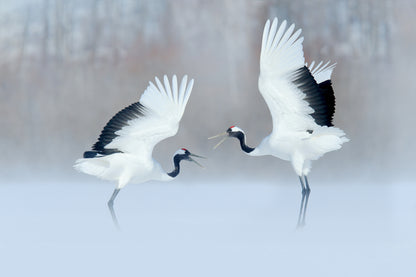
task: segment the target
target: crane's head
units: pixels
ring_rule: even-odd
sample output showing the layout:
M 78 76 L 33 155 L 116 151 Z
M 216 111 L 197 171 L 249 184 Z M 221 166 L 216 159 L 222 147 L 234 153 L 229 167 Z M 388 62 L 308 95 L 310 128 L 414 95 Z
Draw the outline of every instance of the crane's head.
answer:
M 244 137 L 244 131 L 240 128 L 238 126 L 232 125 L 234 126 L 230 126 L 226 131 L 226 132 L 213 136 L 207 139 L 211 139 L 219 137 L 223 137 L 221 141 L 214 146 L 214 150 L 215 149 L 220 145 L 229 137 L 234 137 L 238 138 L 242 136 Z
M 192 158 L 193 157 L 202 158 L 206 158 L 195 154 L 193 154 L 190 152 L 185 148 L 181 148 L 175 152 L 174 155 L 174 161 L 180 162 L 181 160 L 185 160 L 190 161 L 195 163 L 201 167 L 204 167 Z

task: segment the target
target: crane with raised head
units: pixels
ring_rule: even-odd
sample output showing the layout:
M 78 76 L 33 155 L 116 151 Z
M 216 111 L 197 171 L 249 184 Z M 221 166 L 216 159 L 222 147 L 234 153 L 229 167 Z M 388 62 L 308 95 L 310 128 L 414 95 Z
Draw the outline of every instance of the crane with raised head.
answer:
M 254 148 L 247 145 L 245 132 L 237 126 L 231 126 L 223 133 L 209 138 L 224 137 L 214 148 L 218 147 L 226 138 L 231 137 L 239 140 L 242 151 L 251 156 L 259 156 L 270 155 L 291 162 L 294 170 L 299 177 L 302 190 L 302 200 L 298 223 L 304 223 L 306 209 L 310 188 L 307 177 L 311 169 L 311 161 L 319 159 L 323 155 L 328 152 L 340 149 L 343 143 L 349 141 L 342 130 L 333 126 L 332 122 L 335 109 L 335 98 L 331 80 L 331 75 L 335 64 L 321 62 L 315 66 L 315 61 L 308 66 L 305 62 L 301 33 L 301 28 L 294 32 L 295 28 L 294 23 L 287 28 L 287 20 L 283 21 L 278 27 L 278 18 L 274 18 L 273 22 L 267 21 L 263 32 L 260 59 L 260 72 L 258 80 L 258 88 L 266 103 L 272 116 L 273 126 L 272 132 L 262 140 L 260 144 Z

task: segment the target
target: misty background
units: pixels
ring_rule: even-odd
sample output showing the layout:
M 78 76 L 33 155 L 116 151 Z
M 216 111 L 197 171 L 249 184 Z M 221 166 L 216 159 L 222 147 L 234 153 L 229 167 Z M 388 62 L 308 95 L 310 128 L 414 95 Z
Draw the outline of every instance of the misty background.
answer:
M 155 156 L 167 171 L 172 167 L 171 156 L 180 147 L 187 147 L 192 151 L 209 157 L 206 172 L 186 166 L 182 178 L 194 178 L 225 177 L 230 174 L 258 178 L 294 177 L 290 164 L 270 157 L 252 158 L 245 156 L 239 149 L 238 142 L 230 140 L 216 151 L 212 151 L 213 141 L 206 140 L 210 136 L 222 132 L 232 125 L 238 125 L 246 131 L 249 145 L 256 146 L 271 130 L 271 116 L 257 88 L 261 36 L 265 21 L 276 16 L 281 20 L 285 19 L 303 29 L 305 61 L 319 60 L 338 62 L 332 77 L 336 96 L 335 125 L 343 129 L 351 140 L 339 151 L 330 153 L 314 164 L 311 177 L 328 180 L 349 178 L 393 182 L 397 177 L 404 180 L 411 178 L 415 151 L 413 106 L 416 100 L 413 64 L 416 60 L 414 48 L 416 37 L 413 27 L 416 8 L 414 1 L 342 1 L 134 1 L 114 1 L 110 0 L 78 1 L 27 0 L 23 1 L 1 1 L 0 6 L 0 81 L 1 175 L 5 178 L 49 178 L 72 177 L 77 174 L 72 169 L 72 163 L 93 145 L 105 124 L 117 111 L 138 100 L 148 83 L 155 76 L 187 74 L 196 80 L 193 93 L 184 115 L 178 135 L 163 142 L 155 148 Z
M 138 276 L 225 276 L 414 276 L 412 266 L 416 251 L 416 204 L 414 197 L 415 114 L 413 107 L 416 100 L 414 75 L 416 59 L 416 2 L 411 0 L 265 0 L 215 1 L 165 0 L 71 0 L 2 0 L 0 4 L 0 200 L 0 265 L 7 276 Z M 206 138 L 224 131 L 231 125 L 237 125 L 246 131 L 248 145 L 255 147 L 272 129 L 271 117 L 257 86 L 262 31 L 266 20 L 276 17 L 287 20 L 303 30 L 306 62 L 331 60 L 337 64 L 332 76 L 336 99 L 335 126 L 343 129 L 351 140 L 338 151 L 329 153 L 314 163 L 309 178 L 312 190 L 305 229 L 295 230 L 300 201 L 300 185 L 290 163 L 270 157 L 250 157 L 243 154 L 236 140 L 228 140 L 216 150 L 211 149 L 217 143 Z M 116 112 L 138 100 L 150 81 L 165 74 L 195 78 L 195 84 L 177 135 L 155 146 L 154 156 L 168 172 L 172 169 L 172 155 L 180 146 L 209 159 L 201 161 L 206 169 L 185 162 L 178 178 L 170 183 L 151 182 L 140 185 L 129 184 L 120 194 L 115 205 L 123 232 L 115 231 L 106 204 L 115 185 L 77 172 L 71 166 L 95 143 L 103 127 Z

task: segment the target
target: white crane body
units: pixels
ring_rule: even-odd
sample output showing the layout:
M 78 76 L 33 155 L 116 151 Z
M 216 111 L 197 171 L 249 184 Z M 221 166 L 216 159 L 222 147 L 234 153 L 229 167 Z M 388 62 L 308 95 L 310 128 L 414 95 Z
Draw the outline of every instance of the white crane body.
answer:
M 81 172 L 98 177 L 98 178 L 109 181 L 117 181 L 117 189 L 121 189 L 128 183 L 141 183 L 152 180 L 165 181 L 169 181 L 174 179 L 165 172 L 157 161 L 152 158 L 146 157 L 146 158 L 126 153 L 116 153 L 91 159 L 82 159 L 78 162 L 79 164 L 78 168 Z
M 113 116 L 103 129 L 97 141 L 93 146 L 91 151 L 86 151 L 83 158 L 76 160 L 74 168 L 79 171 L 105 180 L 117 182 L 116 187 L 108 204 L 114 220 L 117 226 L 117 222 L 113 207 L 113 202 L 120 190 L 129 182 L 142 183 L 151 180 L 170 181 L 179 174 L 181 160 L 192 161 L 199 164 L 190 156 L 201 157 L 190 153 L 187 149 L 182 148 L 175 152 L 173 159 L 174 165 L 174 170 L 168 173 L 163 170 L 161 166 L 152 156 L 153 149 L 157 143 L 176 134 L 178 130 L 180 122 L 193 87 L 193 79 L 188 83 L 187 76 L 184 76 L 179 86 L 175 74 L 171 84 L 165 74 L 163 83 L 156 77 L 154 85 L 151 81 L 139 101 L 123 109 Z
M 250 156 L 257 156 L 270 155 L 291 162 L 294 170 L 299 177 L 302 189 L 302 198 L 298 224 L 304 223 L 307 203 L 310 191 L 307 176 L 311 169 L 311 161 L 319 159 L 323 155 L 328 152 L 340 149 L 343 143 L 349 141 L 342 130 L 333 126 L 332 121 L 335 110 L 335 97 L 330 78 L 335 65 L 328 62 L 324 65 L 321 61 L 317 66 L 314 61 L 308 66 L 305 62 L 302 43 L 301 29 L 296 30 L 293 24 L 287 28 L 287 22 L 283 21 L 278 28 L 278 21 L 275 17 L 271 25 L 269 19 L 266 23 L 263 32 L 260 59 L 260 72 L 258 80 L 258 88 L 268 107 L 273 121 L 273 130 L 257 147 L 253 148 L 246 145 L 246 137 L 244 131 L 236 126 L 231 126 L 225 133 L 212 137 L 225 136 L 214 148 L 218 147 L 228 136 L 237 138 L 243 151 Z
M 265 25 L 263 33 L 260 60 L 260 72 L 258 80 L 258 88 L 268 107 L 273 121 L 273 130 L 257 147 L 251 148 L 245 144 L 246 137 L 244 131 L 238 127 L 232 126 L 222 135 L 239 138 L 243 151 L 252 156 L 270 155 L 285 160 L 290 161 L 297 175 L 304 178 L 309 174 L 311 167 L 311 161 L 319 159 L 323 155 L 328 152 L 340 149 L 343 143 L 349 141 L 342 130 L 333 126 L 332 121 L 335 110 L 335 97 L 330 78 L 335 65 L 328 62 L 324 65 L 321 61 L 317 66 L 314 61 L 308 66 L 305 62 L 302 43 L 301 29 L 296 30 L 293 24 L 287 28 L 287 22 L 283 21 L 279 27 L 277 17 L 272 23 L 268 20 Z M 216 147 L 224 141 L 223 139 Z

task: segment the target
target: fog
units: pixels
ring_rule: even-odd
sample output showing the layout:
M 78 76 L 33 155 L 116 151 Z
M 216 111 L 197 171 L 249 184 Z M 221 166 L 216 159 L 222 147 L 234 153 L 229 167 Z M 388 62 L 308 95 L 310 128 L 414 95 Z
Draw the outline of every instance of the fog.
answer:
M 303 29 L 305 54 L 306 60 L 330 60 L 338 62 L 333 77 L 337 101 L 335 125 L 345 130 L 351 141 L 340 151 L 329 154 L 314 165 L 313 176 L 331 179 L 336 175 L 345 178 L 361 176 L 367 180 L 390 180 L 410 178 L 415 147 L 411 140 L 413 118 L 412 107 L 415 100 L 413 76 L 411 68 L 415 60 L 414 46 L 415 36 L 411 26 L 416 5 L 411 1 L 273 1 L 212 1 L 208 3 L 195 1 L 32 1 L 3 1 L 1 5 L 0 76 L 2 146 L 1 173 L 13 179 L 31 173 L 50 176 L 51 171 L 70 177 L 73 173 L 70 164 L 94 143 L 104 125 L 115 112 L 137 100 L 154 76 L 187 74 L 195 80 L 194 90 L 177 136 L 163 142 L 155 148 L 155 155 L 165 168 L 171 167 L 171 157 L 177 148 L 185 146 L 196 152 L 212 157 L 209 176 L 223 176 L 228 172 L 239 174 L 253 169 L 262 178 L 273 178 L 277 175 L 292 176 L 291 167 L 272 158 L 251 159 L 241 154 L 236 143 L 229 141 L 216 152 L 211 151 L 213 144 L 205 139 L 237 123 L 248 134 L 248 143 L 255 146 L 271 131 L 271 118 L 257 87 L 258 65 L 261 33 L 266 19 L 276 16 L 294 23 Z
M 313 276 L 372 276 L 411 275 L 410 258 L 415 256 L 416 202 L 412 196 L 415 191 L 413 179 L 415 145 L 413 141 L 415 118 L 413 106 L 416 100 L 413 66 L 416 62 L 414 22 L 416 4 L 410 0 L 392 1 L 388 0 L 240 1 L 92 0 L 88 1 L 12 0 L 0 2 L 0 156 L 1 229 L 0 256 L 7 276 L 41 275 L 46 276 L 108 276 L 117 274 L 155 276 L 265 276 L 309 274 Z M 332 79 L 336 98 L 335 126 L 342 128 L 351 140 L 341 150 L 327 154 L 314 164 L 309 178 L 312 189 L 305 228 L 298 230 L 296 224 L 300 202 L 300 186 L 290 164 L 271 157 L 249 157 L 242 153 L 236 141 L 228 140 L 216 150 L 211 150 L 215 143 L 206 139 L 235 125 L 245 129 L 249 146 L 256 146 L 272 129 L 270 114 L 257 88 L 261 36 L 265 20 L 275 17 L 287 20 L 303 30 L 306 61 L 330 60 L 337 63 Z M 168 172 L 172 169 L 172 154 L 181 146 L 206 157 L 204 169 L 185 163 L 177 180 L 167 184 L 152 182 L 140 185 L 129 184 L 121 193 L 115 204 L 121 227 L 120 233 L 113 226 L 106 205 L 114 185 L 76 172 L 72 168 L 73 162 L 92 146 L 106 122 L 120 109 L 138 100 L 149 81 L 164 75 L 189 75 L 196 82 L 177 135 L 156 145 L 154 156 Z
M 88 183 L 9 184 L 0 186 L 0 194 L 7 197 L 0 203 L 2 221 L 0 255 L 3 273 L 8 276 L 115 276 L 278 276 L 412 276 L 415 272 L 413 261 L 416 253 L 415 224 L 416 205 L 413 196 L 416 192 L 413 184 L 401 184 L 394 187 L 383 187 L 359 183 L 339 187 L 318 185 L 313 188 L 305 227 L 297 230 L 296 225 L 300 197 L 298 186 L 278 186 L 265 183 L 200 182 L 192 184 L 179 182 L 168 183 L 149 183 L 138 186 L 127 186 L 120 194 L 115 205 L 120 224 L 120 232 L 114 227 L 105 203 L 111 187 L 98 182 Z

